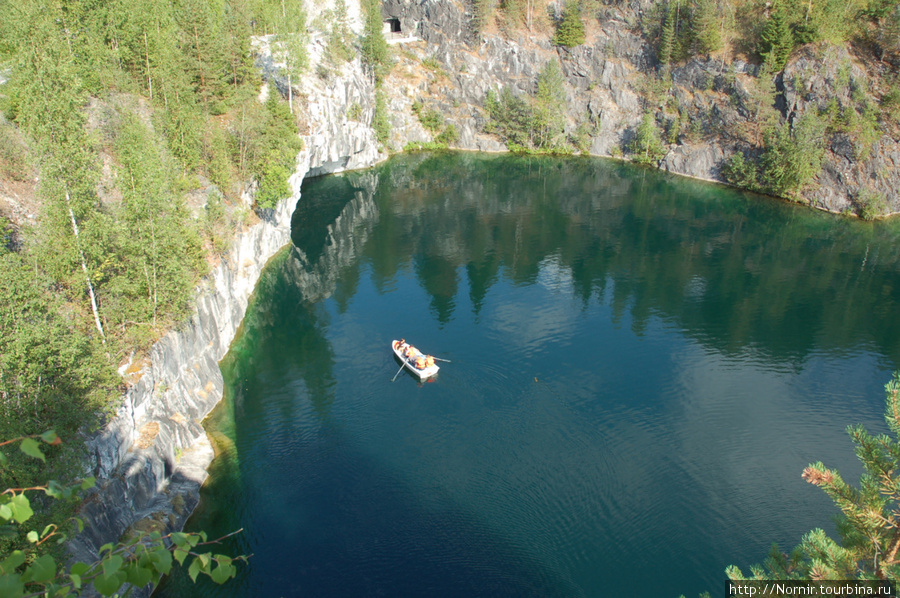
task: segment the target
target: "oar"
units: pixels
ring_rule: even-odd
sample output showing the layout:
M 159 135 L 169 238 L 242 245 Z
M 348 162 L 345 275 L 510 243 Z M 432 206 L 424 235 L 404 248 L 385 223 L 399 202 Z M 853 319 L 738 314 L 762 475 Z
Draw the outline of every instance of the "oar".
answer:
M 396 378 L 406 365 L 406 360 L 404 360 L 403 363 L 398 371 L 392 379 L 391 382 L 394 382 Z
M 452 363 L 451 360 L 434 357 L 432 358 L 436 361 L 440 361 L 445 362 Z

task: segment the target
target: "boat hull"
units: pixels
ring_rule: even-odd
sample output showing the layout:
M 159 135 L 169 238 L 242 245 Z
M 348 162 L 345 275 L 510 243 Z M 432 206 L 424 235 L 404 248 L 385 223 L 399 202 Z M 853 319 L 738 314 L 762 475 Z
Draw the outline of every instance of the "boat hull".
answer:
M 394 339 L 391 343 L 391 347 L 396 357 L 402 361 L 406 369 L 408 370 L 421 380 L 431 377 L 437 374 L 440 368 L 437 364 L 421 369 L 416 368 L 414 364 L 404 356 L 401 353 L 398 349 L 399 341 Z

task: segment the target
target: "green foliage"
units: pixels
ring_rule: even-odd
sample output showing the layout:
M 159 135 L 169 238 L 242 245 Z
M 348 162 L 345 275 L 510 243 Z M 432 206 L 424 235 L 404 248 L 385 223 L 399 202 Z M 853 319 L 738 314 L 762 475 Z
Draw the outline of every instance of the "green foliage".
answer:
M 636 163 L 655 165 L 665 156 L 665 149 L 660 138 L 659 130 L 654 117 L 651 113 L 646 112 L 629 146 L 629 150 L 632 154 L 632 158 Z
M 581 15 L 581 9 L 578 0 L 567 0 L 563 8 L 562 15 L 559 21 L 556 25 L 556 30 L 553 41 L 555 45 L 567 47 L 575 47 L 585 42 L 585 27 Z
M 506 141 L 509 148 L 520 148 L 559 152 L 565 143 L 563 136 L 566 110 L 565 80 L 557 60 L 551 59 L 546 63 L 538 77 L 536 94 L 528 100 L 515 96 L 507 87 L 502 90 L 499 98 L 490 90 L 486 96 L 485 106 L 489 119 L 485 126 L 485 132 L 498 134 Z
M 405 145 L 403 149 L 404 152 L 433 151 L 446 150 L 449 146 L 445 143 L 436 140 L 429 142 L 410 142 Z
M 900 84 L 894 82 L 883 95 L 881 99 L 881 106 L 883 115 L 887 117 L 892 117 L 896 123 L 900 118 Z
M 22 134 L 15 128 L 13 124 L 7 121 L 0 114 L 0 178 L 21 181 L 25 181 L 34 177 L 35 169 L 31 152 Z
M 432 132 L 436 132 L 444 123 L 444 119 L 442 114 L 434 108 L 422 108 L 420 103 L 417 111 L 414 103 L 414 111 L 417 115 L 420 122 L 425 129 Z
M 372 70 L 378 84 L 389 70 L 390 66 L 389 48 L 382 31 L 383 25 L 380 0 L 361 0 L 365 20 L 363 36 L 361 42 L 361 53 L 364 61 Z
M 230 222 L 228 198 L 214 197 L 202 218 L 196 220 L 186 209 L 183 194 L 196 189 L 203 174 L 228 194 L 235 176 L 258 180 L 271 201 L 281 196 L 301 143 L 285 102 L 274 93 L 263 107 L 255 99 L 259 83 L 249 51 L 250 23 L 255 21 L 263 31 L 282 34 L 304 30 L 301 0 L 241 0 L 131 3 L 118 0 L 103 3 L 24 0 L 9 6 L 0 22 L 0 51 L 7 80 L 2 87 L 4 116 L 0 118 L 0 176 L 21 180 L 39 179 L 40 223 L 17 237 L 16 254 L 6 250 L 11 235 L 3 223 L 0 276 L 0 438 L 54 428 L 67 435 L 85 432 L 115 403 L 121 389 L 113 367 L 122 355 L 151 343 L 164 327 L 183 318 L 196 281 L 206 270 L 200 235 L 204 231 L 220 251 Z M 3 476 L 23 487 L 38 484 L 36 465 L 19 452 L 10 456 Z M 78 445 L 47 451 L 50 472 L 78 470 Z
M 497 134 L 509 144 L 514 144 L 520 146 L 530 145 L 530 137 L 532 122 L 532 112 L 530 104 L 524 99 L 514 95 L 509 88 L 503 88 L 498 99 L 493 91 L 489 91 L 485 100 L 485 109 L 488 113 L 489 119 L 485 126 L 485 132 Z
M 875 106 L 864 100 L 858 108 L 851 106 L 846 107 L 831 119 L 830 126 L 835 130 L 844 132 L 850 136 L 854 145 L 854 153 L 857 160 L 864 160 L 868 157 L 874 143 L 881 137 L 882 133 L 878 123 L 878 112 Z
M 771 14 L 761 34 L 759 54 L 771 72 L 778 72 L 782 71 L 795 45 L 795 39 L 790 27 L 786 13 L 780 4 Z
M 709 55 L 721 49 L 722 43 L 715 0 L 697 0 L 692 16 L 691 25 L 691 31 L 696 51 L 702 54 Z
M 807 482 L 821 488 L 834 502 L 840 511 L 837 522 L 841 543 L 829 538 L 820 528 L 808 533 L 790 555 L 783 555 L 774 547 L 764 566 L 752 566 L 749 579 L 828 579 L 839 580 L 862 579 L 881 579 L 896 580 L 900 574 L 899 550 L 900 538 L 896 532 L 900 525 L 900 400 L 900 372 L 895 372 L 892 379 L 885 387 L 887 396 L 885 418 L 893 437 L 883 434 L 874 436 L 859 425 L 849 427 L 848 431 L 864 470 L 857 488 L 846 483 L 838 472 L 819 462 L 809 465 L 801 475 Z M 748 579 L 737 567 L 730 566 L 726 572 L 729 578 L 736 581 Z
M 649 36 L 657 40 L 656 44 L 657 58 L 662 66 L 700 54 L 708 55 L 722 49 L 722 20 L 716 0 L 695 0 L 691 3 L 681 0 L 672 0 L 664 4 L 658 4 L 654 6 L 648 20 L 650 24 Z
M 285 156 L 280 152 L 273 150 L 266 154 L 257 166 L 257 170 L 259 177 L 259 185 L 255 197 L 257 206 L 264 209 L 273 209 L 279 201 L 288 197 L 292 193 L 287 181 L 292 169 L 285 162 Z
M 277 202 L 288 197 L 291 191 L 287 181 L 295 166 L 297 153 L 302 149 L 302 143 L 297 134 L 296 127 L 292 116 L 274 88 L 270 89 L 264 112 L 260 113 L 258 137 L 254 150 L 253 173 L 259 184 L 256 196 L 256 204 L 262 208 L 273 208 Z
M 323 16 L 328 24 L 326 28 L 327 32 L 325 55 L 326 60 L 335 66 L 351 61 L 355 55 L 353 44 L 353 34 L 349 26 L 346 0 L 336 0 L 334 8 L 325 11 Z
M 361 106 L 358 102 L 354 102 L 348 110 L 347 115 L 348 120 L 361 121 L 363 110 Z
M 660 39 L 657 49 L 657 56 L 660 63 L 665 66 L 671 62 L 675 48 L 676 36 L 676 22 L 678 11 L 678 5 L 676 1 L 675 6 L 667 5 L 668 9 L 664 12 L 664 19 L 661 32 Z
M 473 33 L 477 35 L 483 32 L 496 7 L 496 0 L 467 0 L 470 4 L 470 10 L 471 18 L 470 25 Z
M 372 126 L 375 132 L 376 138 L 380 145 L 386 146 L 390 137 L 391 127 L 388 117 L 386 100 L 382 89 L 376 89 L 375 103 L 375 107 Z
M 763 188 L 776 195 L 788 197 L 796 196 L 820 171 L 825 151 L 824 139 L 826 124 L 815 111 L 809 110 L 792 126 L 787 122 L 768 133 L 761 161 L 762 183 Z
M 452 123 L 447 125 L 444 129 L 434 140 L 441 145 L 448 146 L 456 143 L 459 139 L 459 133 L 457 127 Z
M 752 160 L 748 160 L 742 152 L 735 152 L 729 159 L 723 168 L 723 176 L 727 182 L 738 187 L 753 190 L 760 190 L 759 175 L 759 168 L 756 162 Z
M 196 281 L 206 271 L 198 232 L 186 212 L 181 198 L 173 193 L 171 167 L 164 152 L 151 132 L 135 115 L 127 114 L 117 130 L 114 147 L 119 166 L 119 185 L 123 193 L 121 208 L 117 214 L 117 235 L 113 247 L 116 257 L 98 276 L 98 283 L 103 283 L 104 304 L 108 306 L 107 317 L 120 323 L 121 329 L 125 330 L 129 321 L 168 325 L 184 316 Z
M 558 146 L 565 127 L 566 93 L 565 79 L 557 59 L 549 59 L 537 77 L 537 88 L 533 103 L 532 130 L 532 140 L 536 147 L 543 148 L 551 146 Z
M 423 66 L 431 71 L 436 72 L 443 71 L 441 64 L 436 58 L 432 57 L 427 57 L 421 60 Z
M 889 203 L 884 195 L 864 188 L 857 196 L 855 200 L 857 214 L 865 220 L 870 221 L 888 214 L 890 207 Z
M 76 434 L 83 426 L 91 424 L 98 411 L 103 410 L 117 390 L 114 372 L 104 358 L 97 338 L 85 333 L 72 318 L 73 312 L 60 297 L 52 292 L 52 282 L 17 253 L 0 254 L 0 437 L 11 437 L 20 434 L 34 434 L 51 426 L 67 435 Z M 12 456 L 0 482 L 32 485 L 37 482 L 34 463 Z M 65 462 L 58 467 L 67 468 Z
M 795 7 L 794 19 L 791 24 L 795 33 L 795 37 L 799 43 L 814 43 L 822 41 L 838 45 L 845 43 L 858 28 L 858 19 L 862 16 L 864 8 L 863 3 L 857 0 L 822 0 L 821 2 L 801 4 Z
M 229 140 L 227 132 L 213 121 L 209 120 L 206 127 L 206 138 L 202 157 L 208 171 L 210 180 L 223 192 L 227 192 L 233 184 L 233 169 L 229 147 Z
M 584 155 L 588 155 L 590 152 L 591 128 L 587 123 L 580 123 L 577 128 L 572 140 L 573 144 L 580 154 Z
M 79 519 L 74 518 L 62 524 L 51 523 L 43 527 L 39 534 L 35 529 L 20 534 L 22 540 L 19 544 L 0 553 L 0 589 L 5 598 L 23 598 L 36 595 L 55 596 L 77 595 L 91 587 L 103 596 L 113 596 L 126 584 L 138 587 L 148 586 L 170 571 L 174 560 L 181 566 L 190 557 L 189 575 L 194 582 L 200 573 L 207 575 L 220 585 L 237 574 L 235 561 L 248 562 L 245 556 L 232 557 L 201 551 L 206 547 L 220 542 L 223 538 L 209 541 L 205 533 L 194 534 L 181 532 L 163 535 L 158 532 L 138 534 L 126 540 L 105 545 L 100 551 L 100 559 L 92 563 L 73 562 L 67 570 L 45 549 L 49 546 L 63 544 L 71 532 L 81 532 L 83 525 Z M 0 495 L 0 520 L 5 531 L 18 535 L 21 527 L 36 516 L 29 495 L 42 492 L 51 499 L 70 500 L 80 491 L 94 487 L 93 477 L 68 486 L 60 484 L 52 480 L 40 486 L 7 488 Z M 1 442 L 0 446 L 8 446 L 18 441 L 21 453 L 33 459 L 45 460 L 41 442 L 52 447 L 62 442 L 53 430 Z M 0 467 L 6 468 L 10 458 L 0 452 Z

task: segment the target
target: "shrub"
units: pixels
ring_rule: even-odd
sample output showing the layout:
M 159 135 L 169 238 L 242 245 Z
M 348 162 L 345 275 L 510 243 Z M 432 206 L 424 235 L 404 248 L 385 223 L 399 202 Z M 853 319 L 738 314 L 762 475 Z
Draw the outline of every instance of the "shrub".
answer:
M 459 138 L 459 133 L 457 127 L 452 123 L 447 125 L 443 131 L 435 138 L 435 141 L 441 144 L 448 145 L 455 143 Z
M 883 216 L 887 214 L 889 210 L 889 205 L 887 200 L 884 195 L 867 189 L 862 189 L 858 195 L 855 201 L 857 208 L 857 214 L 865 220 L 870 221 Z
M 418 116 L 421 123 L 426 130 L 433 132 L 437 131 L 443 124 L 444 120 L 440 112 L 432 108 L 426 108 L 428 109 L 418 111 Z
M 375 132 L 376 138 L 379 143 L 383 145 L 387 144 L 390 135 L 391 127 L 387 114 L 387 109 L 385 97 L 383 92 L 380 88 L 376 90 L 375 103 L 375 108 L 372 126 Z
M 363 113 L 363 109 L 359 103 L 355 103 L 348 109 L 347 116 L 348 120 L 360 121 Z
M 532 118 L 532 111 L 528 102 L 512 93 L 507 87 L 501 91 L 499 98 L 491 91 L 488 92 L 485 102 L 485 108 L 488 113 L 489 119 L 485 126 L 485 132 L 498 134 L 510 144 L 518 146 L 527 146 L 530 142 L 530 137 Z
M 723 176 L 727 182 L 738 187 L 753 190 L 759 190 L 759 169 L 755 161 L 749 160 L 740 152 L 735 152 L 729 159 L 723 167 Z
M 657 164 L 665 154 L 665 149 L 660 139 L 659 130 L 656 124 L 655 119 L 651 113 L 647 112 L 637 130 L 636 135 L 630 145 L 629 150 L 633 155 L 633 161 L 643 164 Z
M 826 124 L 815 111 L 810 110 L 805 113 L 793 127 L 788 122 L 767 133 L 766 146 L 762 159 L 762 185 L 768 191 L 779 196 L 793 196 L 799 193 L 820 171 L 825 152 L 824 139 Z

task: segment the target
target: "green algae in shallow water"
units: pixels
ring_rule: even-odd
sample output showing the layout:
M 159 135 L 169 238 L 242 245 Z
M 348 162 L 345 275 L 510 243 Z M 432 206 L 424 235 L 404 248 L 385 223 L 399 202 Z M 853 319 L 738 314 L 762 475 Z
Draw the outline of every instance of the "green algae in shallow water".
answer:
M 458 595 L 560 596 L 631 595 L 652 566 L 654 595 L 690 595 L 721 587 L 725 565 L 759 563 L 773 540 L 792 547 L 808 529 L 829 525 L 834 506 L 800 479 L 801 470 L 819 458 L 853 479 L 860 472 L 844 429 L 853 422 L 882 431 L 883 385 L 900 362 L 900 273 L 896 223 L 862 223 L 643 169 L 601 160 L 454 154 L 397 156 L 379 168 L 306 182 L 294 221 L 295 246 L 269 263 L 224 367 L 227 400 L 209 422 L 234 443 L 213 465 L 201 507 L 189 525 L 215 535 L 246 528 L 226 549 L 255 556 L 237 580 L 222 589 L 205 582 L 186 590 L 184 577 L 172 579 L 160 595 Z M 429 385 L 403 375 L 391 384 L 397 365 L 387 345 L 398 334 L 451 361 Z

